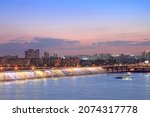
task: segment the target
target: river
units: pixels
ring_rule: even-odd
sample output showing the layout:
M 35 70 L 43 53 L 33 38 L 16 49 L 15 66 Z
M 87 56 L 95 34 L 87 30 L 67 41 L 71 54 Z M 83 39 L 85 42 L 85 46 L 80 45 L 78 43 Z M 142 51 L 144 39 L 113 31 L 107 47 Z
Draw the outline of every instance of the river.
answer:
M 0 99 L 3 100 L 13 100 L 11 99 L 20 100 L 72 100 L 149 100 L 150 98 L 150 73 L 132 73 L 133 78 L 129 80 L 127 80 L 115 79 L 115 76 L 122 75 L 126 73 L 109 73 L 107 74 L 90 75 L 80 76 L 65 77 L 57 78 L 48 78 L 32 80 L 13 81 L 11 82 L 0 82 Z

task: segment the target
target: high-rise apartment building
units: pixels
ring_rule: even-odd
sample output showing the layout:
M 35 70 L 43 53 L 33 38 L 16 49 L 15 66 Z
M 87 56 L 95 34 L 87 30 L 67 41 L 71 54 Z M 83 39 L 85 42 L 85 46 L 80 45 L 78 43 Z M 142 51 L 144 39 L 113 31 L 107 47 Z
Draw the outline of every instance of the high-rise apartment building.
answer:
M 150 50 L 144 50 L 146 51 L 142 51 L 142 57 L 144 57 L 146 59 L 150 60 Z
M 44 52 L 44 58 L 49 58 L 49 53 L 48 52 Z
M 35 49 L 27 49 L 29 50 L 25 51 L 25 58 L 31 59 L 32 58 L 40 58 L 40 54 L 39 49 L 33 50 Z

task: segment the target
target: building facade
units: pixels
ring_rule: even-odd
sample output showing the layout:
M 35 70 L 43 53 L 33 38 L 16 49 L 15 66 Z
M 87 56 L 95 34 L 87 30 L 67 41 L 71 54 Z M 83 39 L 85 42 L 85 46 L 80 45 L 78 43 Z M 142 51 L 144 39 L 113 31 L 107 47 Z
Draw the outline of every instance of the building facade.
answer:
M 26 51 L 25 52 L 25 58 L 30 59 L 36 58 L 40 58 L 40 54 L 39 49 L 33 50 L 35 49 L 30 49 Z

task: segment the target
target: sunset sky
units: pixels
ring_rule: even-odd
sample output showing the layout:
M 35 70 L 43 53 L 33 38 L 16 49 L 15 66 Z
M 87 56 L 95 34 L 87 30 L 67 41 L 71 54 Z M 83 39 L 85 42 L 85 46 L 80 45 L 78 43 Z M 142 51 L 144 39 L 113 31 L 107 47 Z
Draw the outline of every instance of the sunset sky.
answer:
M 23 56 L 26 49 L 31 48 L 39 48 L 42 52 L 47 51 L 52 54 L 55 50 L 59 55 L 82 54 L 109 53 L 115 54 L 122 53 L 128 53 L 139 54 L 142 50 L 146 49 L 150 49 L 150 0 L 0 0 L 0 56 L 9 55 L 7 54 L 14 55 L 19 54 L 17 55 Z

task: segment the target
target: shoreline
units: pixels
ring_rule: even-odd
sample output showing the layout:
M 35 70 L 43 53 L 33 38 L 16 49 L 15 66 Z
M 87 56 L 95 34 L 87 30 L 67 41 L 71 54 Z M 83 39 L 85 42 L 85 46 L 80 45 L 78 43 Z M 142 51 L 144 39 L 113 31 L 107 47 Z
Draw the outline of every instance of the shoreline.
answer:
M 49 69 L 45 69 L 29 70 L 24 70 L 12 71 L 8 71 L 0 72 L 0 82 L 4 82 L 20 80 L 36 79 L 49 78 L 54 78 L 69 76 L 73 76 L 90 75 L 99 74 L 103 73 L 107 73 L 106 70 L 101 67 L 72 67 L 70 68 L 65 68 Z

